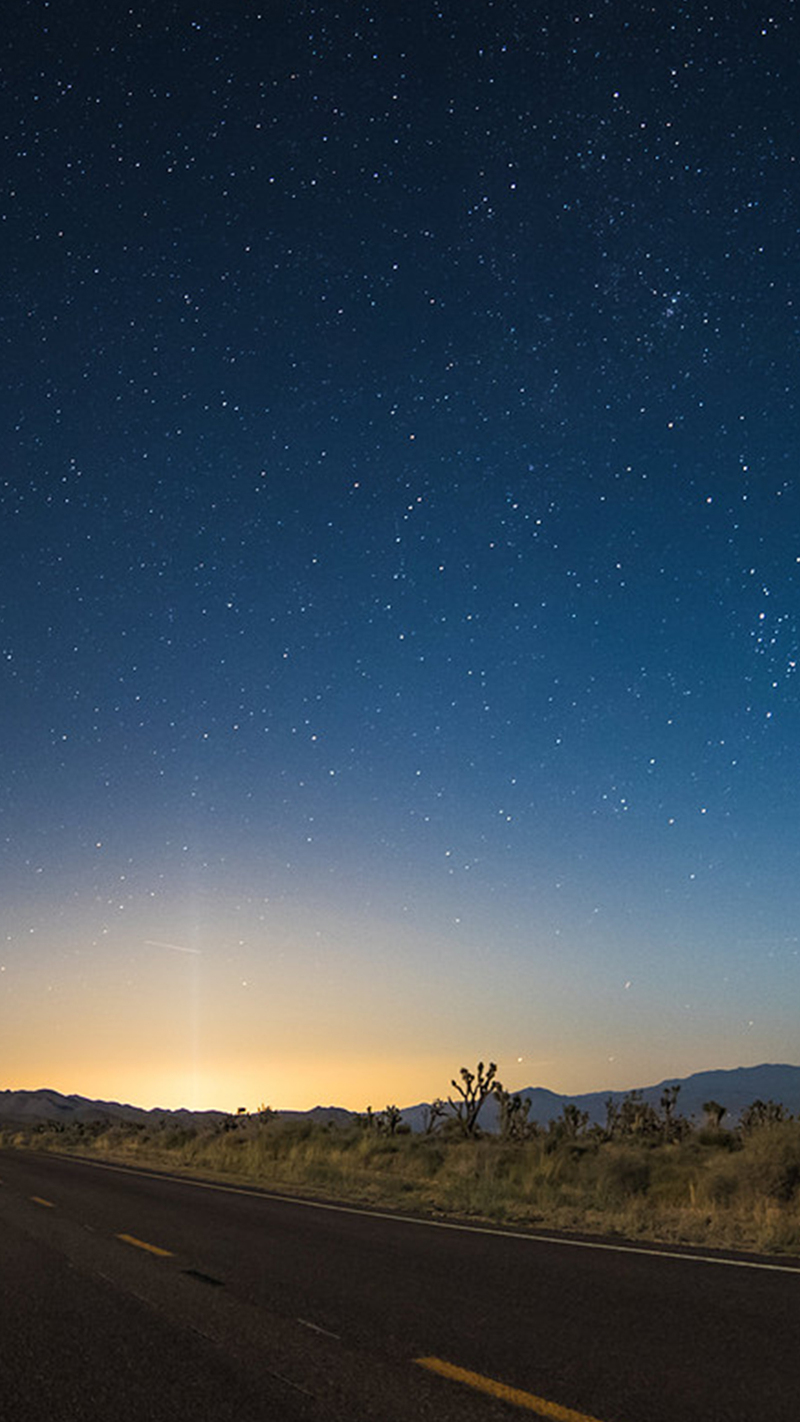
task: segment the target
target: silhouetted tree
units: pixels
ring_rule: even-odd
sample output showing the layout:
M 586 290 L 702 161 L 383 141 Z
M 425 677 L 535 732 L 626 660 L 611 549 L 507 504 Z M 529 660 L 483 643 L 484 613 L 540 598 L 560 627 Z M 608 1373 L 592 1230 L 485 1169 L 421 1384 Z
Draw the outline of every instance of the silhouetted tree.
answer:
M 780 1123 L 790 1118 L 783 1105 L 770 1100 L 766 1102 L 758 1099 L 743 1110 L 740 1120 L 740 1129 L 746 1134 L 765 1126 Z
M 619 1108 L 613 1096 L 609 1095 L 605 1101 L 606 1120 L 605 1125 L 605 1136 L 610 1139 L 618 1132 L 620 1113 Z
M 498 1082 L 493 1089 L 498 1103 L 500 1116 L 500 1135 L 503 1140 L 518 1141 L 532 1138 L 538 1130 L 536 1123 L 528 1120 L 528 1115 L 531 1103 L 529 1098 L 507 1092 Z
M 369 1131 L 378 1129 L 378 1118 L 373 1111 L 371 1105 L 368 1105 L 364 1113 L 357 1113 L 355 1118 L 358 1125 L 362 1130 Z
M 624 1097 L 619 1109 L 617 1125 L 617 1133 L 622 1135 L 642 1137 L 656 1134 L 660 1128 L 660 1121 L 654 1108 L 644 1101 L 640 1090 L 632 1090 Z
M 394 1103 L 386 1106 L 384 1110 L 381 1114 L 381 1129 L 391 1136 L 395 1134 L 401 1122 L 401 1111 Z
M 677 1099 L 681 1089 L 680 1083 L 676 1083 L 671 1086 L 665 1087 L 661 1094 L 660 1103 L 662 1111 L 662 1134 L 665 1141 L 671 1141 L 680 1140 L 686 1133 L 689 1128 L 688 1123 L 685 1118 L 677 1113 Z
M 423 1130 L 426 1135 L 432 1134 L 435 1130 L 436 1122 L 446 1116 L 448 1107 L 446 1103 L 440 1098 L 436 1098 L 423 1109 Z
M 555 1139 L 568 1140 L 574 1140 L 587 1126 L 589 1119 L 589 1113 L 581 1110 L 572 1102 L 563 1104 L 560 1117 L 550 1121 L 549 1127 L 550 1133 Z
M 713 1100 L 703 1103 L 702 1109 L 706 1114 L 707 1121 L 706 1122 L 708 1128 L 712 1130 L 720 1130 L 722 1119 L 727 1113 L 726 1108 Z
M 490 1063 L 486 1070 L 482 1061 L 478 1063 L 476 1073 L 463 1066 L 460 1071 L 461 1082 L 453 1079 L 451 1083 L 461 1099 L 457 1102 L 451 1097 L 447 1098 L 465 1136 L 472 1137 L 477 1133 L 479 1112 L 496 1085 L 495 1081 L 497 1069 L 496 1064 Z

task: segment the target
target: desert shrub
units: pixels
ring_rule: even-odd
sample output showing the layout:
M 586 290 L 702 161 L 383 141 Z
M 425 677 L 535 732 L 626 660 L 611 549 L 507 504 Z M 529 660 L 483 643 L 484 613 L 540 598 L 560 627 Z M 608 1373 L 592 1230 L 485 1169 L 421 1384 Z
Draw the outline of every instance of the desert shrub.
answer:
M 740 1192 L 742 1183 L 741 1172 L 734 1158 L 729 1156 L 710 1161 L 707 1167 L 693 1183 L 695 1200 L 699 1207 L 730 1207 Z
M 198 1135 L 197 1129 L 189 1127 L 180 1127 L 176 1128 L 167 1128 L 164 1132 L 161 1143 L 165 1149 L 176 1150 L 195 1140 Z
M 441 1170 L 447 1158 L 447 1151 L 439 1141 L 432 1137 L 423 1137 L 417 1148 L 418 1165 L 422 1176 L 429 1179 L 434 1178 Z
M 632 1197 L 646 1195 L 650 1187 L 651 1173 L 651 1152 L 645 1148 L 626 1147 L 609 1144 L 602 1151 L 599 1158 L 596 1179 L 597 1201 L 602 1206 L 622 1206 Z
M 800 1191 L 800 1122 L 786 1122 L 763 1126 L 747 1138 L 742 1154 L 743 1169 L 747 1184 L 754 1195 L 784 1203 L 791 1201 Z
M 706 1127 L 698 1132 L 694 1139 L 699 1146 L 708 1149 L 731 1152 L 741 1148 L 741 1137 L 734 1131 L 720 1128 Z

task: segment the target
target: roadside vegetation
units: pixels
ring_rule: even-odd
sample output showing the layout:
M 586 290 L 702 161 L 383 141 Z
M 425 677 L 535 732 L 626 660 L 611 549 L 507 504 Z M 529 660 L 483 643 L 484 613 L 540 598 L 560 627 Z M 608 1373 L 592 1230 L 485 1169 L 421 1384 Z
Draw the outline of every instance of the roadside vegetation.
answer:
M 200 1128 L 169 1120 L 147 1125 L 101 1122 L 7 1126 L 0 1130 L 0 1146 L 60 1151 L 186 1172 L 283 1191 L 437 1215 L 464 1216 L 505 1224 L 770 1252 L 800 1253 L 800 1123 L 774 1102 L 754 1102 L 731 1130 L 724 1127 L 725 1106 L 706 1102 L 703 1123 L 690 1123 L 679 1113 L 677 1086 L 666 1089 L 657 1110 L 632 1091 L 619 1105 L 608 1099 L 604 1125 L 590 1125 L 586 1115 L 570 1104 L 546 1128 L 529 1121 L 527 1100 L 503 1091 L 493 1065 L 473 1072 L 463 1067 L 450 1099 L 431 1103 L 421 1132 L 411 1134 L 395 1105 L 353 1117 L 348 1126 L 283 1118 L 267 1106 Z M 478 1117 L 492 1096 L 497 1130 L 482 1131 Z

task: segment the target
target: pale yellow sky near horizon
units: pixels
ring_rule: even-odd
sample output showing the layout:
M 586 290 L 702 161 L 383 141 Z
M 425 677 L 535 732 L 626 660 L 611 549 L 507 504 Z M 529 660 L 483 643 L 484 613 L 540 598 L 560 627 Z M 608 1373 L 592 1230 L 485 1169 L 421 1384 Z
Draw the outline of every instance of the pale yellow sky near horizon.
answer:
M 240 1106 L 306 1110 L 320 1103 L 360 1111 L 445 1097 L 461 1066 L 493 1060 L 507 1089 L 543 1086 L 561 1094 L 630 1089 L 697 1072 L 796 1059 L 796 1007 L 788 993 L 744 1017 L 734 987 L 721 978 L 706 992 L 709 963 L 698 954 L 696 978 L 679 977 L 667 952 L 653 956 L 646 980 L 636 974 L 634 946 L 609 934 L 602 973 L 585 971 L 588 949 L 578 932 L 550 941 L 531 923 L 501 935 L 495 922 L 432 928 L 420 909 L 413 920 L 352 912 L 330 917 L 323 903 L 276 915 L 269 933 L 246 914 L 211 902 L 203 914 L 124 915 L 109 936 L 91 941 L 78 910 L 60 918 L 23 919 L 8 936 L 0 968 L 0 1085 L 15 1089 L 49 1089 L 146 1107 L 235 1110 Z M 524 974 L 515 955 L 525 948 L 532 961 Z
M 200 1068 L 196 1073 L 182 1069 L 177 1063 L 165 1064 L 164 1069 L 118 1065 L 113 1071 L 84 1061 L 77 1069 L 61 1067 L 54 1056 L 6 1078 L 5 1089 L 22 1090 L 50 1089 L 91 1099 L 114 1101 L 144 1108 L 236 1111 L 241 1106 L 252 1112 L 264 1103 L 278 1110 L 307 1110 L 319 1105 L 362 1111 L 369 1105 L 378 1110 L 390 1102 L 406 1107 L 452 1093 L 451 1080 L 463 1064 L 474 1070 L 478 1058 L 475 1054 L 451 1063 L 437 1057 L 409 1064 L 398 1059 L 350 1062 L 331 1059 L 281 1067 L 264 1063 L 266 1069 L 234 1067 L 226 1071 Z M 652 1058 L 627 1068 L 611 1063 L 602 1078 L 592 1078 L 579 1070 L 556 1073 L 543 1061 L 498 1060 L 498 1078 L 511 1090 L 542 1086 L 563 1095 L 609 1090 L 617 1091 L 648 1086 L 669 1078 L 683 1078 L 695 1072 L 755 1065 L 768 1058 L 736 1059 L 696 1058 L 676 1067 L 674 1062 Z M 769 1060 L 790 1060 L 787 1054 Z

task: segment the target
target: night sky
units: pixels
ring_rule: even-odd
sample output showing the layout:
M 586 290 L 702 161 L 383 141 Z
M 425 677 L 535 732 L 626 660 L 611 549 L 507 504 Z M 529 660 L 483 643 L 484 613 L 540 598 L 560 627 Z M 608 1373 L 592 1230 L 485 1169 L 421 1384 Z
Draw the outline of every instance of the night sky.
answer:
M 797 1059 L 800 988 L 800 428 L 800 29 L 793 4 L 427 0 L 186 4 L 11 1 L 2 38 L 2 460 L 0 464 L 0 1085 L 198 1107 L 402 1104 L 444 1093 L 459 1065 L 494 1059 L 506 1084 L 569 1091 L 631 1087 L 701 1069 Z

